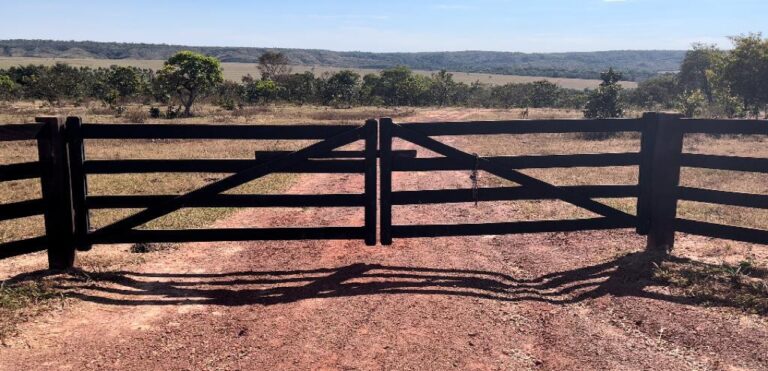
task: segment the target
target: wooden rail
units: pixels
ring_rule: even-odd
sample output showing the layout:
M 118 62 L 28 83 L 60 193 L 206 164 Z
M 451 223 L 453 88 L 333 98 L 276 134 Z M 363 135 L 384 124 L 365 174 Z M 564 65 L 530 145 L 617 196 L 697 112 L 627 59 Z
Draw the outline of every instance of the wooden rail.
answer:
M 675 231 L 756 243 L 768 243 L 768 231 L 679 219 L 676 215 L 678 200 L 684 200 L 756 208 L 768 208 L 768 196 L 679 187 L 681 167 L 689 167 L 750 172 L 768 173 L 768 159 L 682 153 L 683 137 L 688 133 L 768 135 L 768 122 L 761 120 L 687 120 L 678 115 L 650 113 L 640 119 L 512 121 L 480 122 L 414 123 L 395 124 L 391 119 L 381 119 L 381 242 L 390 245 L 394 238 L 546 232 L 593 229 L 634 228 L 641 234 L 648 235 L 648 249 L 668 251 L 673 248 Z M 641 132 L 641 153 L 614 153 L 532 156 L 499 156 L 487 157 L 473 156 L 430 138 L 438 136 L 504 135 L 578 132 Z M 474 224 L 430 225 L 392 225 L 392 207 L 402 205 L 505 201 L 535 199 L 563 200 L 603 216 L 591 219 Z M 470 171 L 483 170 L 522 186 L 482 189 L 454 189 L 407 191 L 393 191 L 391 173 L 396 172 Z M 557 187 L 523 175 L 514 170 L 526 169 L 614 167 L 617 166 L 637 166 L 639 181 L 637 185 L 621 185 Z M 404 139 L 444 157 L 406 158 L 392 156 L 392 142 L 394 138 Z M 637 198 L 637 216 L 628 215 L 592 200 L 608 198 Z
M 0 182 L 39 179 L 43 198 L 0 204 L 0 221 L 44 215 L 46 235 L 0 244 L 0 259 L 47 249 L 51 268 L 71 268 L 76 250 L 89 250 L 92 244 L 158 242 L 330 239 L 363 239 L 368 246 L 377 243 L 377 215 L 380 219 L 380 240 L 383 245 L 391 244 L 394 238 L 528 233 L 630 228 L 648 236 L 648 249 L 671 250 L 677 232 L 756 243 L 768 244 L 768 231 L 678 218 L 677 211 L 679 200 L 768 210 L 768 196 L 679 186 L 681 169 L 687 167 L 768 174 L 768 159 L 762 158 L 683 153 L 683 138 L 688 134 L 745 135 L 768 135 L 768 122 L 763 120 L 693 120 L 670 114 L 648 113 L 639 119 L 448 122 L 395 124 L 391 119 L 369 120 L 363 125 L 209 125 L 85 124 L 77 117 L 62 118 L 48 117 L 36 119 L 37 123 L 0 126 L 0 141 L 37 140 L 39 161 L 0 165 Z M 205 208 L 210 207 L 242 208 L 247 207 L 363 207 L 365 224 L 358 227 L 312 227 L 244 229 L 138 230 L 134 228 L 180 208 Z M 533 156 L 477 156 L 438 141 L 432 137 L 597 132 L 641 132 L 641 147 L 639 153 L 599 153 Z M 467 224 L 436 224 L 392 225 L 393 206 L 452 203 L 509 201 L 517 200 L 563 200 L 599 215 L 588 219 Z M 256 151 L 253 159 L 172 159 L 92 160 L 85 157 L 87 140 L 158 140 L 300 140 L 308 146 L 297 151 Z M 87 176 L 135 173 L 203 173 L 225 174 L 221 179 L 184 195 L 89 195 Z M 276 173 L 347 173 L 364 175 L 364 187 L 359 194 L 320 194 L 238 195 L 222 193 L 257 178 Z M 392 174 L 417 171 L 485 171 L 521 186 L 472 189 L 442 189 L 402 191 L 392 190 Z M 638 168 L 638 185 L 615 185 L 556 186 L 517 171 L 523 169 L 588 168 L 630 166 Z M 131 216 L 94 231 L 90 226 L 90 209 L 145 209 Z M 595 200 L 614 198 L 637 198 L 636 216 Z M 395 137 L 408 141 L 442 157 L 417 157 L 417 150 L 392 150 Z M 338 150 L 345 145 L 363 140 L 364 150 Z

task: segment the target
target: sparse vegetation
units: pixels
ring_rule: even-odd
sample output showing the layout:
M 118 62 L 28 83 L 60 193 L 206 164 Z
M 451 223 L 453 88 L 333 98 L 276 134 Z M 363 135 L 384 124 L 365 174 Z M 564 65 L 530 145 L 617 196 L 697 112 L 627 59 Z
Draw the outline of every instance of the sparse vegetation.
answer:
M 63 298 L 62 294 L 53 288 L 50 282 L 44 279 L 38 279 L 16 283 L 0 282 L 0 342 L 8 336 L 13 334 L 16 328 L 16 325 L 34 314 L 47 309 L 47 305 L 51 303 L 54 299 L 59 299 Z
M 691 261 L 665 262 L 656 267 L 654 274 L 656 280 L 681 290 L 688 296 L 706 305 L 732 305 L 747 312 L 764 315 L 768 314 L 768 287 L 767 274 L 765 268 L 755 266 L 755 261 L 745 260 L 736 265 L 712 265 Z

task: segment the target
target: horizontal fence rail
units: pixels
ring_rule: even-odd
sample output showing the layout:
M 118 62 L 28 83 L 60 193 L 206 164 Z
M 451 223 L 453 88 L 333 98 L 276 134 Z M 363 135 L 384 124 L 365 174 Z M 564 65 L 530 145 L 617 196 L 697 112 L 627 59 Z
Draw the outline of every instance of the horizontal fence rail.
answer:
M 644 131 L 643 120 L 569 120 L 433 123 L 413 123 L 395 124 L 389 119 L 381 119 L 382 176 L 381 181 L 381 242 L 389 245 L 393 238 L 400 238 L 572 231 L 587 229 L 635 228 L 637 224 L 636 217 L 595 201 L 594 198 L 623 198 L 638 197 L 640 191 L 638 186 L 610 186 L 558 187 L 515 171 L 519 169 L 632 166 L 639 166 L 642 161 L 641 153 L 618 153 L 528 156 L 498 156 L 486 157 L 469 154 L 430 138 L 434 136 L 457 136 L 510 134 Z M 595 219 L 472 224 L 428 225 L 392 225 L 392 206 L 473 202 L 532 200 L 537 199 L 561 200 L 575 204 L 603 216 Z M 391 172 L 440 171 L 468 171 L 482 170 L 521 185 L 517 187 L 437 190 L 392 191 Z M 396 138 L 403 139 L 444 157 L 404 158 L 392 155 L 392 141 Z
M 529 120 L 413 123 L 394 124 L 391 119 L 369 120 L 363 125 L 325 125 L 85 124 L 78 118 L 38 118 L 34 124 L 0 125 L 0 142 L 37 140 L 38 161 L 0 165 L 0 182 L 39 180 L 43 198 L 0 203 L 0 222 L 44 215 L 46 235 L 0 244 L 0 259 L 47 249 L 51 268 L 71 268 L 76 250 L 88 250 L 92 244 L 215 241 L 335 239 L 362 239 L 369 245 L 376 244 L 377 216 L 380 211 L 382 244 L 392 244 L 392 238 L 485 235 L 635 228 L 639 234 L 648 234 L 648 249 L 672 249 L 675 232 L 768 245 L 767 230 L 685 219 L 677 215 L 678 201 L 682 201 L 768 210 L 768 195 L 680 186 L 681 168 L 693 168 L 767 174 L 767 158 L 685 153 L 682 142 L 687 134 L 737 135 L 768 135 L 768 120 L 689 120 L 673 114 L 648 113 L 637 119 L 579 120 Z M 248 208 L 352 207 L 364 209 L 364 226 L 159 230 L 137 229 L 143 224 L 182 208 Z M 641 133 L 641 152 L 558 155 L 477 156 L 438 141 L 434 137 L 535 134 L 602 133 Z M 520 200 L 561 200 L 595 213 L 596 217 L 571 220 L 512 221 L 493 223 L 392 225 L 392 206 L 511 201 Z M 305 147 L 296 151 L 254 151 L 251 159 L 86 159 L 87 140 L 267 140 L 295 140 Z M 87 176 L 143 173 L 211 173 L 223 175 L 204 187 L 182 195 L 92 195 L 87 192 Z M 363 174 L 365 181 L 362 193 L 274 194 L 226 194 L 227 190 L 267 175 L 279 173 L 314 174 Z M 518 186 L 471 189 L 392 190 L 392 173 L 435 171 L 484 171 L 511 182 Z M 598 168 L 608 167 L 638 167 L 639 184 L 556 186 L 517 171 L 527 169 Z M 91 229 L 89 211 L 103 209 L 143 209 L 138 213 L 101 228 Z M 637 198 L 636 216 L 596 200 Z M 414 144 L 439 157 L 418 157 L 418 150 L 392 150 L 393 140 L 397 138 Z M 361 140 L 365 143 L 363 150 L 338 149 Z
M 566 133 L 622 132 L 642 132 L 644 128 L 644 121 L 635 119 L 609 119 L 605 120 L 529 120 L 495 121 L 453 122 L 409 123 L 397 124 L 401 128 L 414 130 L 429 136 L 455 136 L 478 135 L 519 134 Z
M 183 125 L 175 124 L 171 125 L 143 124 L 82 124 L 82 138 L 87 139 L 203 139 L 212 140 L 216 139 L 229 140 L 321 140 L 328 139 L 359 127 L 359 125 L 204 125 L 200 124 L 192 125 Z
M 588 167 L 636 166 L 640 164 L 640 153 L 608 153 L 604 154 L 551 155 L 543 156 L 491 156 L 482 158 L 510 169 L 532 169 Z M 392 161 L 392 171 L 445 171 L 472 170 L 475 166 L 475 161 L 468 159 L 440 158 L 402 158 L 394 157 Z
M 4 182 L 24 180 L 36 180 L 43 185 L 43 174 L 54 170 L 50 168 L 52 152 L 45 148 L 51 149 L 46 145 L 53 140 L 51 136 L 53 132 L 49 130 L 44 130 L 48 124 L 41 122 L 32 124 L 18 124 L 0 125 L 0 142 L 37 141 L 38 151 L 38 161 L 7 164 L 0 165 L 0 183 Z M 0 204 L 0 222 L 43 215 L 46 214 L 46 200 L 42 199 L 28 199 Z M 0 259 L 41 251 L 48 249 L 48 239 L 45 235 L 0 243 Z
M 366 122 L 365 126 L 355 125 L 145 125 L 121 124 L 113 125 L 81 124 L 82 139 L 168 139 L 295 140 L 320 140 L 298 151 L 256 151 L 254 159 L 162 159 L 94 160 L 83 158 L 80 166 L 83 176 L 101 174 L 156 173 L 224 173 L 229 175 L 184 195 L 154 195 L 132 196 L 104 195 L 84 195 L 83 208 L 87 210 L 120 208 L 125 209 L 144 208 L 139 213 L 83 235 L 83 245 L 110 243 L 215 241 L 329 239 L 364 239 L 369 246 L 375 244 L 376 216 L 375 210 L 376 168 L 378 124 L 375 120 Z M 242 208 L 285 207 L 359 207 L 365 209 L 365 225 L 358 227 L 328 227 L 165 230 L 137 230 L 133 228 L 181 208 L 207 208 L 212 207 Z M 358 194 L 268 195 L 242 195 L 221 193 L 253 180 L 274 173 L 311 173 L 316 174 L 357 173 L 365 175 L 365 193 Z M 336 149 L 359 140 L 365 141 L 365 149 L 358 151 L 340 151 Z
M 680 218 L 676 218 L 674 222 L 674 230 L 695 235 L 752 243 L 768 244 L 768 230 L 755 229 Z M 768 120 L 703 120 L 681 119 L 677 124 L 680 131 L 684 134 L 755 135 L 768 136 Z M 768 174 L 768 158 L 762 158 L 682 153 L 680 157 L 680 166 L 683 167 L 756 173 Z M 678 186 L 677 193 L 680 200 L 722 205 L 762 209 L 768 209 L 768 195 L 752 194 Z

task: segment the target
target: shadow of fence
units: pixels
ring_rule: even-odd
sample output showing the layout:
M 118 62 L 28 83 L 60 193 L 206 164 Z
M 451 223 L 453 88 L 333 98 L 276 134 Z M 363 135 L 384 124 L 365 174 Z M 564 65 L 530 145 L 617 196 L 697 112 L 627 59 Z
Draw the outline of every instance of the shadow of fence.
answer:
M 626 255 L 604 263 L 544 275 L 534 278 L 520 278 L 507 274 L 492 271 L 393 266 L 370 264 L 355 264 L 338 267 L 307 270 L 273 271 L 255 271 L 202 274 L 187 273 L 181 274 L 130 272 L 93 273 L 78 271 L 58 281 L 58 288 L 69 291 L 68 295 L 81 300 L 109 305 L 141 306 L 146 305 L 217 305 L 228 306 L 285 304 L 310 299 L 351 297 L 371 295 L 427 295 L 465 297 L 508 302 L 535 301 L 556 304 L 569 304 L 606 296 L 631 296 L 684 304 L 696 304 L 702 299 L 686 295 L 666 294 L 650 289 L 655 286 L 665 286 L 667 282 L 654 278 L 656 271 L 664 262 L 702 267 L 706 264 L 656 253 L 641 252 Z M 708 304 L 741 308 L 742 303 L 721 299 L 709 299 Z M 18 282 L 36 276 L 28 274 L 14 278 L 8 282 Z M 753 274 L 763 279 L 768 276 L 764 270 L 755 270 Z M 84 285 L 84 280 L 92 282 Z

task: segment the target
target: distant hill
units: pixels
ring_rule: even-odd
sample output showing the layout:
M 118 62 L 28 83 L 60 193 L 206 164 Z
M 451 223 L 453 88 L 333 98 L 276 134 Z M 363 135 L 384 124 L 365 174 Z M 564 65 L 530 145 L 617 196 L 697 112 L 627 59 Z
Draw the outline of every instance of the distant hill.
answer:
M 613 67 L 623 72 L 626 80 L 635 81 L 646 79 L 661 72 L 678 70 L 686 51 L 664 51 L 660 50 L 638 51 L 618 51 L 551 53 L 533 53 L 471 51 L 449 52 L 389 53 L 354 52 L 340 52 L 324 50 L 266 48 L 232 47 L 204 47 L 157 44 L 76 41 L 32 40 L 0 40 L 0 56 L 9 57 L 82 58 L 107 59 L 136 59 L 149 60 L 166 59 L 178 50 L 190 50 L 214 56 L 225 62 L 255 63 L 260 55 L 269 50 L 277 50 L 285 53 L 295 65 L 347 68 L 364 68 L 379 69 L 402 65 L 421 70 L 436 70 L 445 69 L 451 71 L 516 75 L 597 79 L 601 71 Z

